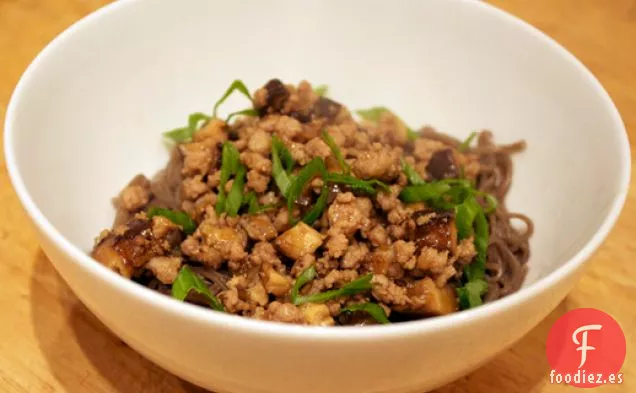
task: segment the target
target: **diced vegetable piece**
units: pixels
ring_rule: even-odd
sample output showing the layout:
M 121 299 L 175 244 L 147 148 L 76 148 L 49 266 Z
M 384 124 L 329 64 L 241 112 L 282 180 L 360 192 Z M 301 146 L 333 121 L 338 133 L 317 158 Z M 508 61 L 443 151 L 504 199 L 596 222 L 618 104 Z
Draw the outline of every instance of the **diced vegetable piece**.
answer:
M 324 242 L 324 237 L 318 231 L 301 221 L 278 237 L 275 242 L 281 252 L 288 257 L 295 260 L 306 254 L 312 253 Z
M 284 276 L 272 268 L 267 270 L 264 278 L 265 288 L 267 292 L 276 296 L 282 296 L 286 295 L 289 291 L 291 287 L 291 282 Z
M 305 319 L 310 325 L 323 326 L 333 326 L 335 323 L 334 319 L 331 317 L 330 312 L 328 306 L 324 304 L 319 304 L 310 303 L 306 304 L 303 304 L 300 309 Z
M 445 315 L 457 311 L 457 297 L 452 287 L 448 286 L 441 288 L 437 287 L 433 280 L 427 277 L 423 279 L 416 281 L 412 287 L 407 291 L 410 296 L 426 296 L 426 304 L 417 309 L 408 310 L 414 313 L 428 315 Z

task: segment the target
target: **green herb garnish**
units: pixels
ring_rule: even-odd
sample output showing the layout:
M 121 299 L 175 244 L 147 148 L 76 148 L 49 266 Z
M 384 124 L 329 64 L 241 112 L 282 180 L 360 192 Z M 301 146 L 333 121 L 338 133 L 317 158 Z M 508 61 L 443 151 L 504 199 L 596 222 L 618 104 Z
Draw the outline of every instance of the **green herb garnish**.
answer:
M 483 304 L 482 296 L 487 292 L 488 288 L 487 282 L 483 279 L 477 279 L 465 283 L 463 286 L 456 289 L 461 309 L 467 309 L 479 306 L 479 305 Z
M 460 204 L 456 206 L 455 210 L 456 214 L 456 218 L 455 220 L 458 233 L 458 238 L 461 240 L 470 237 L 473 233 L 473 226 L 476 216 L 482 209 L 474 197 L 468 197 Z
M 385 311 L 379 304 L 369 302 L 367 303 L 353 304 L 341 309 L 341 312 L 351 312 L 362 311 L 367 313 L 378 322 L 382 324 L 389 324 L 390 322 L 386 315 Z
M 326 207 L 329 194 L 329 189 L 326 183 L 324 183 L 319 196 L 316 202 L 312 208 L 306 213 L 302 220 L 304 222 L 308 225 L 311 225 L 319 218 Z
M 252 99 L 248 89 L 242 81 L 237 79 L 233 81 L 233 82 L 223 95 L 215 104 L 213 110 L 213 117 L 217 118 L 217 111 L 220 105 L 224 103 L 227 98 L 235 91 L 238 91 L 248 98 L 251 102 Z
M 439 182 L 428 182 L 430 183 L 425 183 L 406 187 L 400 192 L 399 197 L 403 202 L 410 203 L 435 200 L 439 198 L 451 189 L 451 186 L 445 183 Z
M 377 192 L 376 187 L 381 188 L 383 191 L 390 192 L 388 185 L 376 179 L 365 180 L 359 179 L 353 176 L 339 173 L 328 173 L 326 178 L 328 182 L 332 183 L 343 184 L 348 186 L 352 189 L 356 191 L 361 191 L 374 196 Z
M 328 86 L 324 84 L 320 85 L 319 85 L 313 88 L 314 93 L 319 96 L 323 97 L 327 95 L 328 91 Z
M 380 119 L 383 113 L 387 112 L 392 113 L 388 108 L 381 106 L 373 107 L 366 109 L 357 110 L 354 112 L 362 118 L 369 121 L 377 123 Z
M 469 149 L 472 142 L 477 135 L 477 132 L 471 132 L 471 134 L 457 147 L 458 151 L 463 152 Z
M 232 217 L 236 216 L 242 204 L 243 198 L 243 190 L 246 172 L 245 166 L 241 164 L 238 170 L 230 191 L 227 197 L 225 204 L 225 210 L 228 215 Z
M 277 207 L 275 204 L 269 204 L 263 205 L 259 204 L 257 196 L 252 190 L 243 198 L 243 206 L 248 206 L 248 214 L 259 214 L 266 211 Z
M 253 108 L 249 108 L 234 112 L 233 112 L 227 116 L 225 122 L 228 124 L 233 117 L 242 115 L 243 116 L 252 116 L 250 117 L 258 116 L 259 114 L 257 110 Z
M 184 127 L 174 129 L 163 133 L 164 136 L 176 142 L 187 142 L 191 140 L 195 132 L 200 128 L 201 124 L 205 123 L 211 119 L 211 117 L 200 112 L 190 114 L 188 120 L 188 125 Z
M 281 193 L 285 197 L 287 197 L 293 178 L 288 172 L 293 168 L 293 160 L 291 154 L 280 139 L 276 136 L 272 136 L 272 176 Z
M 219 311 L 224 311 L 223 304 L 219 301 L 217 297 L 213 295 L 208 287 L 202 279 L 186 265 L 182 267 L 172 285 L 171 293 L 174 298 L 181 301 L 185 300 L 185 299 L 191 291 L 194 291 L 205 297 L 208 301 L 212 309 Z
M 153 207 L 148 210 L 147 215 L 149 219 L 155 216 L 162 216 L 168 219 L 172 222 L 182 227 L 184 233 L 188 235 L 193 233 L 196 229 L 196 224 L 194 220 L 187 214 L 185 212 L 177 211 L 165 208 Z
M 343 173 L 348 174 L 350 173 L 350 166 L 345 161 L 341 151 L 335 141 L 330 134 L 329 135 L 324 129 L 322 133 L 322 138 L 331 150 L 334 156 L 337 160 L 341 169 L 342 169 Z
M 426 182 L 425 181 L 415 169 L 403 159 L 401 161 L 403 169 L 404 172 L 407 177 L 407 178 L 412 185 L 418 185 L 423 184 Z
M 317 273 L 314 265 L 312 265 L 307 268 L 301 272 L 301 273 L 297 278 L 291 290 L 290 294 L 290 298 L 293 304 L 298 305 L 297 300 L 298 302 L 299 296 L 299 292 L 305 284 L 311 281 L 316 277 Z
M 294 302 L 297 305 L 305 303 L 322 303 L 337 298 L 345 296 L 351 296 L 372 289 L 371 281 L 373 277 L 373 274 L 369 273 L 354 280 L 340 288 L 320 293 L 303 296 L 297 296 Z
M 294 204 L 301 195 L 306 185 L 315 177 L 319 176 L 325 179 L 326 177 L 326 168 L 324 162 L 321 158 L 318 157 L 311 160 L 308 164 L 301 168 L 297 175 L 295 177 L 288 190 L 287 203 L 289 214 L 290 222 L 293 222 L 292 212 L 293 210 Z
M 387 108 L 382 106 L 379 106 L 355 111 L 360 117 L 366 120 L 377 123 L 380 119 L 383 113 L 387 112 L 390 113 L 402 123 L 404 124 L 407 130 L 407 136 L 408 140 L 413 141 L 419 137 L 419 133 L 418 133 L 409 127 L 396 115 Z
M 226 194 L 225 189 L 227 182 L 231 176 L 235 175 L 241 165 L 240 160 L 240 154 L 234 145 L 231 142 L 227 141 L 223 143 L 222 152 L 222 158 L 220 179 L 218 196 L 217 197 L 217 202 L 215 206 L 216 213 L 219 214 L 223 213 L 226 209 Z

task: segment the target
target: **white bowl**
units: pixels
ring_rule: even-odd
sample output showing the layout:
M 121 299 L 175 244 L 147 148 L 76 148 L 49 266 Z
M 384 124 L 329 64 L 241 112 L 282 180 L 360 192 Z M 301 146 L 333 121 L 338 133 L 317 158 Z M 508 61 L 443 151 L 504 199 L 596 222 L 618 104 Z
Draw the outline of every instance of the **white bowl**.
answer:
M 608 234 L 624 203 L 629 181 L 630 163 L 628 140 L 618 112 L 605 91 L 585 67 L 559 45 L 529 25 L 482 2 L 440 0 L 391 2 L 383 0 L 347 1 L 138 1 L 115 2 L 67 29 L 39 55 L 24 74 L 12 98 L 6 117 L 5 142 L 7 165 L 15 189 L 38 230 L 43 249 L 76 294 L 98 318 L 137 351 L 178 376 L 219 392 L 424 392 L 466 374 L 515 342 L 547 315 L 575 284 L 587 259 Z M 394 109 L 412 126 L 428 123 L 461 137 L 475 129 L 490 128 L 501 143 L 527 139 L 528 151 L 517 157 L 510 208 L 527 213 L 536 223 L 529 277 L 522 290 L 502 300 L 472 310 L 433 319 L 376 327 L 312 328 L 254 321 L 181 303 L 126 280 L 98 264 L 86 254 L 99 230 L 110 225 L 113 214 L 109 199 L 137 172 L 152 174 L 167 161 L 167 153 L 160 132 L 184 123 L 188 112 L 208 110 L 233 78 L 243 78 L 253 90 L 272 76 L 296 82 L 303 78 L 330 86 L 331 95 L 352 108 L 383 104 Z

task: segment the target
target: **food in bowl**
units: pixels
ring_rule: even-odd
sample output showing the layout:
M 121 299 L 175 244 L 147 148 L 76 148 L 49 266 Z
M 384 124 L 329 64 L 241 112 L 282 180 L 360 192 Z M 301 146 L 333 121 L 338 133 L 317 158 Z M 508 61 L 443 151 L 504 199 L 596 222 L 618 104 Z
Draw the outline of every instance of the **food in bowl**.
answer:
M 175 144 L 168 165 L 151 179 L 139 174 L 114 198 L 117 214 L 113 229 L 101 232 L 91 253 L 95 259 L 125 277 L 163 293 L 217 310 L 263 320 L 323 326 L 388 323 L 448 314 L 501 298 L 519 289 L 525 276 L 533 225 L 526 215 L 508 212 L 504 202 L 513 177 L 511 155 L 526 148 L 524 142 L 496 146 L 490 132 L 473 133 L 463 142 L 427 127 L 415 132 L 387 108 L 379 107 L 356 111 L 360 121 L 343 105 L 327 97 L 324 85 L 314 88 L 305 80 L 295 87 L 274 78 L 252 95 L 241 81 L 235 81 L 216 104 L 212 114 L 195 113 L 189 116 L 188 125 L 163 134 Z M 217 110 L 233 92 L 243 93 L 250 101 L 249 107 L 220 119 Z M 523 229 L 513 225 L 512 220 L 524 222 Z

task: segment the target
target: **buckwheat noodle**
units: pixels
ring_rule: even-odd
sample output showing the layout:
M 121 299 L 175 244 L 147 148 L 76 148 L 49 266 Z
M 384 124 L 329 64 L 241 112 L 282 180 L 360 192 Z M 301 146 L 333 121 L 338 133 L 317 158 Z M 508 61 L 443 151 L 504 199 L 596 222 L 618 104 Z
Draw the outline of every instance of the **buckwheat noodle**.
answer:
M 525 142 L 521 141 L 508 145 L 495 145 L 491 132 L 485 131 L 479 134 L 477 146 L 469 151 L 479 155 L 480 163 L 477 185 L 477 189 L 495 195 L 499 203 L 495 211 L 489 216 L 489 225 L 490 233 L 486 267 L 487 278 L 489 286 L 485 301 L 493 301 L 518 290 L 521 286 L 528 270 L 526 264 L 530 256 L 529 245 L 529 239 L 534 229 L 533 221 L 524 214 L 509 212 L 504 201 L 512 182 L 513 168 L 511 155 L 525 149 Z M 512 223 L 516 221 L 523 224 L 521 229 Z
M 485 299 L 486 303 L 498 299 L 516 291 L 520 288 L 526 275 L 527 269 L 526 264 L 530 256 L 529 245 L 529 238 L 533 235 L 534 227 L 532 220 L 524 214 L 509 212 L 505 203 L 505 198 L 512 182 L 513 168 L 511 155 L 523 151 L 527 145 L 522 141 L 506 145 L 495 145 L 491 131 L 483 131 L 478 135 L 477 146 L 467 150 L 479 156 L 480 166 L 477 182 L 477 189 L 495 195 L 499 203 L 496 209 L 489 217 L 489 225 L 490 233 L 486 267 L 486 275 L 489 286 Z M 448 135 L 438 132 L 432 128 L 426 127 L 419 131 L 427 138 L 457 147 L 462 142 Z M 522 224 L 522 228 L 512 224 L 516 221 Z

